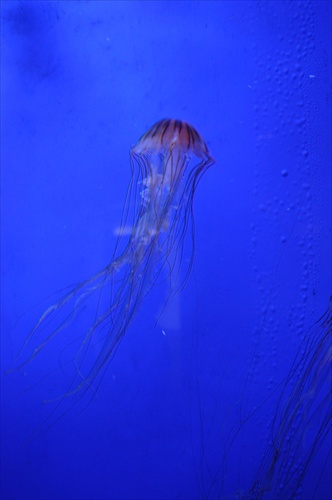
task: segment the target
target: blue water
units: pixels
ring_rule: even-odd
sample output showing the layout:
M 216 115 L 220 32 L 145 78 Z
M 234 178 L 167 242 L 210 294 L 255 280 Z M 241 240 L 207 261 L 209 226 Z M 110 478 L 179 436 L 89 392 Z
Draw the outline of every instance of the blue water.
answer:
M 1 285 L 2 299 L 1 500 L 140 499 L 329 499 L 331 495 L 331 305 L 331 174 L 331 3 L 327 1 L 130 1 L 2 1 L 1 107 L 2 243 Z M 31 356 L 34 348 L 61 322 L 61 314 L 18 355 L 33 326 L 47 308 L 69 291 L 67 287 L 93 276 L 112 260 L 131 177 L 130 149 L 155 122 L 166 117 L 188 121 L 204 138 L 216 162 L 203 176 L 194 195 L 195 244 L 186 245 L 182 257 L 144 297 L 109 366 L 83 395 L 64 396 L 72 382 L 75 356 L 98 310 L 109 307 L 109 297 L 96 295 L 84 303 L 71 322 L 20 370 L 12 370 Z M 172 279 L 183 281 L 193 247 L 196 261 L 185 288 L 169 295 Z M 129 196 L 139 196 L 141 186 L 134 186 Z M 90 356 L 100 349 L 101 342 L 87 351 Z M 123 286 L 121 272 L 115 286 Z

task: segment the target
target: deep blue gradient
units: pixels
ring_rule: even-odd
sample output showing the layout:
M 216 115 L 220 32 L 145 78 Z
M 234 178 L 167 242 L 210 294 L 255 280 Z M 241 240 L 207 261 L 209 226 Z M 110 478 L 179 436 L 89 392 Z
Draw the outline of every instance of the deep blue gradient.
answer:
M 331 331 L 323 314 L 328 310 L 331 291 L 331 2 L 322 0 L 294 1 L 81 1 L 2 1 L 1 98 L 2 227 L 1 288 L 2 295 L 1 500 L 74 500 L 265 498 L 329 499 L 331 495 L 331 352 Z M 71 381 L 66 368 L 95 314 L 98 298 L 87 306 L 61 334 L 21 371 L 3 374 L 17 364 L 16 357 L 35 322 L 65 287 L 90 277 L 107 265 L 112 257 L 130 178 L 129 150 L 156 120 L 176 117 L 193 125 L 206 141 L 217 163 L 204 175 L 194 196 L 195 264 L 186 288 L 167 301 L 167 281 L 153 289 L 145 298 L 102 380 L 83 399 L 41 403 L 64 394 Z

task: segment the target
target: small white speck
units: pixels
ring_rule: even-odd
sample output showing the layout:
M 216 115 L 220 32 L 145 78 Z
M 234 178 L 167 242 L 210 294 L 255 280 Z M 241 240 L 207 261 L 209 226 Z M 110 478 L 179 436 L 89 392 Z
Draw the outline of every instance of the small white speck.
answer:
M 315 75 L 311 74 L 310 73 L 309 78 L 315 78 Z
M 162 333 L 165 337 L 166 336 L 166 332 L 163 330 L 162 329 Z

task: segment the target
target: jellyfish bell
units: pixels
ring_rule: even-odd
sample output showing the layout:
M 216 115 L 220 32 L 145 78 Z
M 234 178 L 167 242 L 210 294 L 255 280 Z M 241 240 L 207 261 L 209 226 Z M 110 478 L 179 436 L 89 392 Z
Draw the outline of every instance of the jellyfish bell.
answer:
M 197 174 L 214 163 L 207 146 L 204 140 L 192 126 L 185 122 L 179 120 L 169 119 L 164 119 L 159 121 L 154 125 L 140 138 L 138 142 L 131 150 L 132 165 L 135 167 L 135 161 L 141 171 L 143 177 L 142 182 L 144 188 L 141 193 L 143 203 L 152 199 L 153 195 L 157 196 L 157 200 L 160 205 L 163 188 L 168 190 L 173 198 L 176 194 L 176 190 L 180 181 L 185 177 L 187 168 L 190 168 L 191 180 L 195 180 Z M 193 162 L 193 157 L 197 158 L 198 162 Z
M 132 153 L 139 154 L 164 150 L 173 151 L 178 151 L 182 153 L 190 153 L 200 158 L 210 157 L 209 151 L 205 142 L 194 127 L 183 121 L 172 119 L 162 119 L 154 125 L 141 137 L 136 145 L 131 149 Z

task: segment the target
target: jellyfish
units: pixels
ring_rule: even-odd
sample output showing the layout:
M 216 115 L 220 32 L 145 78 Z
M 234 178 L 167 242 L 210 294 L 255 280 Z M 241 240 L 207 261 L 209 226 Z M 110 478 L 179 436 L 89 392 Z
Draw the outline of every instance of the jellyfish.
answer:
M 203 499 L 242 498 L 248 500 L 269 500 L 303 498 L 330 498 L 332 484 L 330 471 L 331 467 L 332 397 L 331 379 L 332 375 L 332 295 L 326 310 L 305 332 L 292 362 L 284 377 L 271 393 L 261 394 L 261 400 L 251 409 L 247 418 L 232 412 L 232 423 L 230 431 L 224 431 L 228 408 L 223 407 L 219 400 L 219 392 L 214 393 L 215 400 L 222 409 L 220 415 L 216 406 L 210 422 L 199 422 L 200 446 L 196 469 L 197 482 Z M 254 420 L 267 425 L 268 433 L 267 440 L 257 461 L 257 465 L 251 477 L 244 468 L 251 470 L 260 446 L 250 449 L 241 432 L 248 431 L 249 423 Z M 237 412 L 242 403 L 243 394 L 233 409 Z M 215 461 L 216 444 L 219 438 L 221 446 Z M 200 396 L 198 391 L 199 414 L 203 414 Z M 234 484 L 238 484 L 240 488 L 232 489 Z M 217 434 L 213 432 L 215 426 Z
M 169 280 L 169 296 L 183 288 L 187 282 L 193 263 L 195 242 L 193 204 L 196 188 L 202 176 L 214 162 L 204 140 L 192 126 L 183 121 L 172 119 L 162 119 L 150 128 L 130 151 L 131 177 L 113 256 L 107 266 L 90 278 L 78 284 L 43 313 L 26 339 L 21 354 L 34 342 L 35 347 L 30 349 L 30 355 L 17 367 L 21 369 L 29 363 L 73 322 L 77 313 L 92 296 L 107 290 L 110 296 L 106 306 L 99 308 L 92 323 L 83 334 L 73 361 L 75 368 L 75 377 L 66 396 L 84 392 L 91 388 L 99 375 L 106 370 L 147 293 L 162 280 Z M 188 250 L 189 258 L 184 257 Z
M 273 499 L 294 498 L 301 493 L 306 476 L 316 457 L 320 454 L 320 459 L 323 464 L 316 479 L 316 490 L 331 453 L 332 403 L 331 378 L 332 374 L 332 297 L 330 297 L 327 310 L 309 329 L 304 337 L 299 350 L 283 383 L 271 427 L 269 441 L 256 474 L 246 498 L 255 499 L 269 498 Z M 329 447 L 327 454 L 324 459 L 324 447 L 328 443 Z M 316 491 L 312 492 L 309 498 L 316 497 Z M 332 491 L 324 492 L 328 498 Z M 309 493 L 305 491 L 305 497 L 309 497 Z M 311 488 L 315 484 L 311 481 Z

